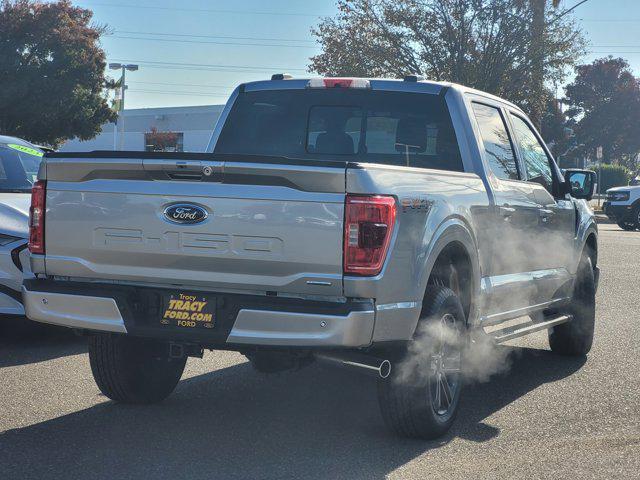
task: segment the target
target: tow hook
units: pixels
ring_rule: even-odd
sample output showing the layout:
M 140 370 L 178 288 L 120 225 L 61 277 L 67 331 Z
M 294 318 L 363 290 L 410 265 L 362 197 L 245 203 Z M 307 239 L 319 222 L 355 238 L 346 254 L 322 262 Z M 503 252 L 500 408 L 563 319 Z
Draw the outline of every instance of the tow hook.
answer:
M 175 343 L 170 343 L 169 346 L 169 357 L 172 359 L 179 359 L 184 357 L 185 355 L 185 350 L 183 344 Z
M 204 349 L 200 345 L 194 344 L 188 344 L 169 342 L 169 358 L 175 359 L 179 359 L 185 357 L 192 357 L 203 358 Z

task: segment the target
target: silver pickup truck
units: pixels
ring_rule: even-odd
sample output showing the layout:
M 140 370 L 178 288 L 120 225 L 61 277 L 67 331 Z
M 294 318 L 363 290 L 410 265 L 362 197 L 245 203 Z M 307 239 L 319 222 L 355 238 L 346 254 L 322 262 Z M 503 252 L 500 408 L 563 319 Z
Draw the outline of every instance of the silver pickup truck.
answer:
M 234 91 L 215 129 L 209 148 L 205 154 L 110 152 L 47 154 L 33 190 L 30 226 L 31 267 L 37 278 L 23 282 L 24 309 L 31 320 L 72 327 L 88 335 L 91 369 L 103 394 L 118 402 L 147 403 L 160 401 L 171 393 L 182 375 L 187 356 L 201 356 L 204 348 L 240 351 L 262 372 L 280 371 L 321 359 L 349 365 L 378 374 L 381 415 L 391 428 L 403 436 L 433 438 L 445 433 L 455 419 L 464 378 L 465 354 L 480 337 L 500 342 L 548 328 L 551 349 L 562 354 L 585 355 L 592 345 L 597 277 L 597 227 L 587 201 L 593 193 L 594 173 L 577 169 L 562 173 L 523 111 L 500 98 L 457 85 L 426 81 L 413 75 L 400 80 L 345 78 L 293 79 L 281 73 L 270 80 L 242 84 Z

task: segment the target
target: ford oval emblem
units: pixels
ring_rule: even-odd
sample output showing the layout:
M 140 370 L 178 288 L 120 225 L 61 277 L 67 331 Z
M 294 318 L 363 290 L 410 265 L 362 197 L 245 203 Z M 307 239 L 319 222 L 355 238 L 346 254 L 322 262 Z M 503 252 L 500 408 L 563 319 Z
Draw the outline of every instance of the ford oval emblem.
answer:
M 208 213 L 206 209 L 200 206 L 194 204 L 181 203 L 169 205 L 165 208 L 163 214 L 168 221 L 179 224 L 195 224 L 203 222 L 208 217 Z

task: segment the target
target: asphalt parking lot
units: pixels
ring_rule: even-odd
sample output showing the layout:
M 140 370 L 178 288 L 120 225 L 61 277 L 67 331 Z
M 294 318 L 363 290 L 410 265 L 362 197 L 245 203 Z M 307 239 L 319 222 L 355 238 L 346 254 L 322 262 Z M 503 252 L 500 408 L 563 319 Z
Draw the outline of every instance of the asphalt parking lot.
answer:
M 101 396 L 91 376 L 84 340 L 59 330 L 5 320 L 0 327 L 0 479 L 206 479 L 317 479 L 532 478 L 640 478 L 640 232 L 623 232 L 613 225 L 601 225 L 600 252 L 601 280 L 598 302 L 596 342 L 588 359 L 563 358 L 550 353 L 544 331 L 507 347 L 511 369 L 487 382 L 467 386 L 461 414 L 453 430 L 438 443 L 396 439 L 384 429 L 375 398 L 375 380 L 351 371 L 316 365 L 296 372 L 265 376 L 254 372 L 239 354 L 218 352 L 205 354 L 204 360 L 191 359 L 177 391 L 164 403 L 146 408 L 118 405 Z

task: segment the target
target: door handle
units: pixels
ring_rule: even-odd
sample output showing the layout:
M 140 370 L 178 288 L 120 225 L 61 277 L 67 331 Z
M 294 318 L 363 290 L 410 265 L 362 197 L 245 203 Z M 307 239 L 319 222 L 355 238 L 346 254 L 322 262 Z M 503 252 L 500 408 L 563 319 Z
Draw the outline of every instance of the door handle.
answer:
M 508 206 L 500 206 L 499 208 L 499 212 L 502 217 L 507 218 L 511 217 L 515 212 L 516 210 L 515 208 Z
M 541 208 L 543 209 L 539 209 L 539 215 L 543 223 L 544 222 L 548 222 L 549 218 L 553 216 L 556 213 L 552 210 L 548 209 Z

